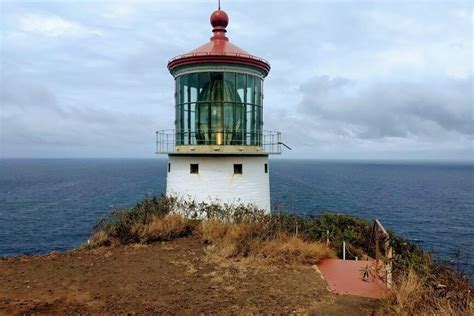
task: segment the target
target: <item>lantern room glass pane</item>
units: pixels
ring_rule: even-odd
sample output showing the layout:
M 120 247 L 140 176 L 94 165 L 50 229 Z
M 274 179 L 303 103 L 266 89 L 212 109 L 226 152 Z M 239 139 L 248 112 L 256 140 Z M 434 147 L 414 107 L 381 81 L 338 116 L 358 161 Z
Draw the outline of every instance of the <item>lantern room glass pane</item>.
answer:
M 184 101 L 184 89 L 183 84 L 184 82 L 184 78 L 178 78 L 177 82 L 178 86 L 177 93 L 177 99 L 179 104 L 182 104 Z
M 250 104 L 246 104 L 246 145 L 250 145 L 252 144 L 252 140 L 254 129 L 252 128 L 253 126 L 253 112 L 252 105 Z
M 175 127 L 176 129 L 176 142 L 177 144 L 181 144 L 181 129 L 182 131 L 181 124 L 181 107 L 183 106 L 178 104 L 175 109 L 176 109 Z
M 249 104 L 254 104 L 255 102 L 254 96 L 255 92 L 254 81 L 254 76 L 248 75 L 247 76 L 247 81 L 246 90 L 247 88 L 246 98 L 245 102 Z
M 256 145 L 260 145 L 260 137 L 261 125 L 260 108 L 262 107 L 254 105 L 254 113 L 255 121 L 254 125 L 255 131 L 254 141 Z
M 262 105 L 262 80 L 259 78 L 255 78 L 255 104 L 258 105 Z
M 203 90 L 210 81 L 210 73 L 208 72 L 201 72 L 203 73 L 198 73 L 198 93 L 201 94 Z
M 238 102 L 245 102 L 245 98 L 246 80 L 246 76 L 245 74 L 237 73 L 236 76 L 236 86 L 237 96 L 238 100 L 241 100 Z
M 193 73 L 188 75 L 189 76 L 188 81 L 189 90 L 189 94 L 188 98 L 189 102 L 196 102 L 198 97 L 198 84 L 199 86 L 198 79 L 198 75 L 197 73 Z
M 209 127 L 209 119 L 210 115 L 209 110 L 209 103 L 200 103 L 199 105 L 198 103 L 197 114 L 198 119 L 197 140 L 197 144 L 206 144 L 208 141 L 209 137 L 208 133 Z
M 176 143 L 182 145 L 246 145 L 261 146 L 262 121 L 262 79 L 253 75 L 231 72 L 201 72 L 199 73 L 186 74 L 176 78 Z
M 189 138 L 190 144 L 196 144 L 196 120 L 197 122 L 196 115 L 196 104 L 194 103 L 193 102 L 190 106 L 190 134 Z
M 175 80 L 175 94 L 174 92 L 175 100 L 176 104 L 180 104 L 181 102 L 179 98 L 180 84 L 180 77 L 177 77 Z
M 186 103 L 189 102 L 189 84 L 188 86 L 189 75 L 188 75 L 181 77 L 181 83 L 180 81 L 182 93 L 181 91 L 182 99 L 182 103 Z
M 234 104 L 232 103 L 225 103 L 224 108 L 224 129 L 230 131 L 232 131 L 234 128 Z
M 236 87 L 235 77 L 235 73 L 224 73 L 224 86 L 223 84 L 224 90 L 224 100 L 227 101 L 235 101 Z

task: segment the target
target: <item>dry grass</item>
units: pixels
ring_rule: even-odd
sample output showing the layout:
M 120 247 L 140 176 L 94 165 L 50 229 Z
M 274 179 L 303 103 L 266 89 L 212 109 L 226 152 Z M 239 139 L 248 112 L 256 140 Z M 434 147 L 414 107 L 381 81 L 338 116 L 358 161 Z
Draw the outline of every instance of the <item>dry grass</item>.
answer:
M 470 306 L 457 306 L 453 304 L 454 300 L 448 295 L 440 295 L 438 291 L 431 286 L 414 271 L 411 270 L 399 279 L 392 290 L 386 305 L 385 309 L 389 314 L 400 315 L 473 315 L 474 311 L 472 301 L 465 303 Z
M 216 220 L 205 220 L 198 225 L 197 230 L 204 242 L 213 245 L 209 248 L 215 253 L 225 258 L 240 257 L 246 257 L 250 254 L 252 246 L 255 242 L 261 232 L 261 228 L 256 223 L 244 222 L 237 224 L 232 224 L 222 223 Z
M 313 264 L 320 259 L 325 258 L 335 258 L 336 256 L 335 252 L 324 244 L 316 242 L 308 242 L 296 237 L 281 236 L 281 237 L 261 243 L 260 247 L 256 250 L 258 255 L 272 262 L 280 262 L 288 264 L 303 263 L 309 263 Z
M 425 289 L 423 287 L 423 282 L 412 269 L 408 274 L 399 281 L 391 291 L 391 295 L 387 309 L 391 312 L 398 315 L 410 315 L 416 312 L 423 312 L 419 310 L 422 305 L 427 294 Z
M 88 241 L 86 247 L 91 248 L 101 247 L 105 247 L 110 246 L 112 242 L 107 233 L 103 231 L 99 231 L 91 236 L 91 237 Z
M 281 263 L 286 264 L 309 263 L 313 263 L 322 258 L 331 258 L 336 257 L 335 252 L 324 244 L 316 242 L 308 242 L 296 237 L 291 237 L 285 234 L 281 234 L 275 235 L 268 232 L 265 226 L 260 223 L 243 222 L 236 224 L 227 224 L 214 220 L 208 220 L 200 223 L 197 230 L 203 241 L 212 245 L 209 249 L 215 254 L 225 258 L 241 257 L 258 259 L 262 259 L 267 263 Z
M 147 243 L 157 241 L 165 241 L 188 235 L 192 232 L 192 226 L 189 220 L 180 214 L 171 214 L 164 216 L 153 216 L 147 224 L 135 223 L 130 227 L 129 236 L 134 236 L 133 239 L 141 243 Z M 92 235 L 85 248 L 92 248 L 113 246 L 121 244 L 121 242 L 119 238 L 109 231 L 105 230 L 100 230 Z
M 243 223 L 231 225 L 227 230 L 221 241 L 216 243 L 217 249 L 219 249 L 220 254 L 227 258 L 240 256 L 245 257 L 249 256 L 253 247 L 252 246 L 257 242 L 257 238 L 259 234 L 259 229 L 257 225 L 252 223 L 243 222 Z
M 219 240 L 222 240 L 226 234 L 229 228 L 230 224 L 224 224 L 214 219 L 206 220 L 201 222 L 198 226 L 196 231 L 199 235 L 202 240 L 206 243 L 213 243 Z
M 156 216 L 152 217 L 149 223 L 145 225 L 136 224 L 132 229 L 136 231 L 140 239 L 140 241 L 145 243 L 150 242 L 157 241 L 170 240 L 187 235 L 191 232 L 191 226 L 188 219 L 184 218 L 181 214 L 171 214 L 164 217 L 160 217 Z

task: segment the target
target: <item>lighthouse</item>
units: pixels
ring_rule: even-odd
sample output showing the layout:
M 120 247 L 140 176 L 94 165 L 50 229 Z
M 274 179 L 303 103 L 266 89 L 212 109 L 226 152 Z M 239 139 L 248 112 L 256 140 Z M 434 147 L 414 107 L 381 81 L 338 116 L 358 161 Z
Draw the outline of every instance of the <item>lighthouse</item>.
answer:
M 175 129 L 157 131 L 157 154 L 168 154 L 166 195 L 200 203 L 250 204 L 267 212 L 271 211 L 270 196 L 269 162 L 268 158 L 270 154 L 281 154 L 280 132 L 263 130 L 264 97 L 263 90 L 263 83 L 270 70 L 270 66 L 268 62 L 245 51 L 230 42 L 226 34 L 229 21 L 228 14 L 219 7 L 210 17 L 213 34 L 210 41 L 186 54 L 172 58 L 168 63 L 168 68 L 175 81 Z

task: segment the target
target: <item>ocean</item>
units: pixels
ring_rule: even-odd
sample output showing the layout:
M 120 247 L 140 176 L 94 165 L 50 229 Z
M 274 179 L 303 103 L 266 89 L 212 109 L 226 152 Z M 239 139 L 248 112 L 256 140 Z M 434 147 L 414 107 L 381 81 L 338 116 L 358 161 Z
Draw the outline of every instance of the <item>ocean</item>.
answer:
M 474 164 L 386 162 L 295 160 L 273 159 L 270 163 L 271 201 L 290 213 L 316 215 L 326 212 L 344 213 L 371 219 L 378 218 L 385 227 L 422 246 L 440 260 L 456 262 L 464 273 L 474 280 Z M 165 191 L 166 159 L 2 159 L 0 163 L 0 257 L 24 254 L 41 254 L 72 249 L 86 242 L 96 220 L 111 210 L 130 206 L 147 196 L 160 195 Z

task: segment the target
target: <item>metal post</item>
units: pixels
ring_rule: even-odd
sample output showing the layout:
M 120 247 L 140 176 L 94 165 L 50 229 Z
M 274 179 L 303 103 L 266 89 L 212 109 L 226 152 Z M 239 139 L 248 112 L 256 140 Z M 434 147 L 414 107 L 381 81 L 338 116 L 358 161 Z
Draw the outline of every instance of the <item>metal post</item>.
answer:
M 390 289 L 391 289 L 393 284 L 392 269 L 392 268 L 393 248 L 391 246 L 388 239 L 385 242 L 385 248 L 387 260 L 386 268 L 387 288 Z
M 343 260 L 346 260 L 346 244 L 344 240 L 343 243 Z
M 380 256 L 379 239 L 379 233 L 378 226 L 376 226 L 375 231 L 375 251 L 376 263 L 378 267 Z

